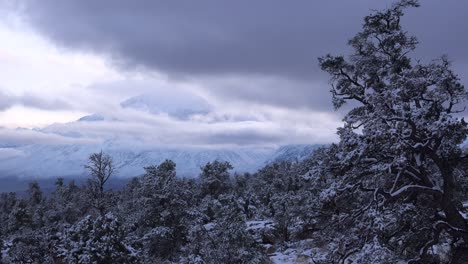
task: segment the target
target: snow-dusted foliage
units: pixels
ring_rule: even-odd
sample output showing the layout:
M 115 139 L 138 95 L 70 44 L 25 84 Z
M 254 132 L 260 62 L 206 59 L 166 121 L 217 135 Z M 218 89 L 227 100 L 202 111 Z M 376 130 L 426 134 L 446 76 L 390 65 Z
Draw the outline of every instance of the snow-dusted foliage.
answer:
M 440 243 L 441 232 L 447 232 L 453 241 L 467 240 L 468 226 L 459 211 L 460 200 L 456 201 L 457 185 L 456 180 L 464 156 L 459 146 L 465 139 L 468 131 L 466 122 L 455 114 L 462 112 L 467 98 L 467 93 L 445 57 L 438 59 L 426 64 L 411 59 L 410 55 L 417 45 L 417 40 L 402 29 L 400 22 L 405 7 L 418 6 L 418 1 L 402 0 L 384 12 L 377 12 L 365 18 L 363 30 L 348 42 L 355 52 L 347 59 L 341 56 L 327 56 L 320 58 L 320 66 L 331 75 L 333 101 L 336 109 L 351 100 L 358 105 L 344 117 L 345 126 L 339 129 L 340 142 L 330 150 L 329 154 L 335 159 L 323 169 L 335 180 L 322 193 L 321 197 L 328 207 L 335 212 L 332 219 L 351 228 L 356 228 L 354 243 L 347 244 L 350 252 L 364 247 L 363 242 L 372 239 L 399 253 L 406 260 L 431 262 L 429 248 Z M 466 243 L 459 243 L 451 249 L 455 259 L 466 258 Z
M 176 164 L 170 160 L 145 167 L 143 176 L 132 178 L 122 190 L 108 190 L 105 185 L 113 171 L 112 158 L 101 152 L 90 155 L 90 180 L 84 187 L 58 179 L 54 191 L 47 195 L 37 183 L 32 183 L 24 196 L 9 194 L 0 194 L 0 236 L 1 262 L 10 263 L 291 263 L 468 263 L 468 177 L 467 155 L 460 146 L 468 134 L 468 126 L 459 114 L 466 103 L 467 93 L 445 57 L 426 63 L 412 59 L 411 52 L 417 47 L 417 40 L 402 29 L 400 22 L 405 8 L 419 6 L 416 0 L 401 0 L 386 10 L 375 12 L 364 19 L 363 30 L 348 42 L 355 52 L 349 58 L 328 55 L 320 58 L 320 66 L 331 75 L 333 102 L 336 109 L 351 101 L 353 106 L 344 118 L 344 126 L 338 129 L 339 142 L 315 150 L 313 155 L 299 159 L 273 162 L 255 173 L 231 175 L 232 165 L 228 162 L 215 160 L 201 167 L 200 177 L 196 179 L 179 178 L 176 174 Z
M 192 215 L 191 214 L 191 203 L 194 194 L 187 182 L 183 180 L 176 178 L 175 170 L 176 166 L 174 162 L 167 160 L 157 166 L 150 166 L 145 168 L 146 173 L 136 184 L 133 189 L 135 196 L 130 206 L 135 208 L 124 209 L 123 217 L 129 217 L 124 214 L 132 211 L 128 223 L 130 228 L 134 229 L 134 234 L 140 237 L 138 241 L 142 244 L 144 255 L 159 259 L 173 258 L 185 242 Z
M 244 216 L 241 205 L 237 203 L 234 196 L 227 196 L 220 199 L 223 205 L 218 216 L 214 222 L 208 224 L 195 226 L 190 233 L 190 237 L 191 243 L 187 244 L 186 251 L 187 256 L 180 260 L 184 263 L 198 263 L 227 263 L 225 264 L 250 263 L 255 264 L 266 263 L 266 257 L 259 245 L 248 232 Z
M 136 251 L 126 244 L 125 237 L 125 233 L 121 223 L 111 212 L 103 216 L 100 216 L 94 219 L 90 216 L 86 216 L 85 218 L 64 231 L 63 235 L 60 237 L 60 241 L 58 247 L 58 257 L 61 257 L 67 263 L 131 263 L 135 261 Z
M 216 160 L 213 163 L 209 162 L 202 168 L 202 172 L 200 176 L 202 193 L 203 196 L 209 195 L 216 198 L 221 194 L 225 192 L 229 187 L 229 171 L 234 167 L 228 162 L 223 162 Z
M 29 233 L 21 235 L 15 237 L 7 247 L 8 256 L 5 259 L 6 263 L 47 263 L 51 261 L 50 255 L 48 253 L 47 241 L 46 241 L 41 232 L 29 232 Z

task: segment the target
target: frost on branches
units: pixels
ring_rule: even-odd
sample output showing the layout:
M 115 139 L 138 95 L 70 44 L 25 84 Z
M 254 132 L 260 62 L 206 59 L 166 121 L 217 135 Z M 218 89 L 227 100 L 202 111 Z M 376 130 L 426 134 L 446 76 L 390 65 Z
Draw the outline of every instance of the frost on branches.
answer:
M 88 216 L 65 231 L 62 237 L 60 238 L 61 242 L 59 250 L 59 255 L 67 263 L 130 263 L 135 262 L 135 253 L 133 249 L 126 244 L 124 231 L 121 223 L 111 212 L 103 216 L 100 216 L 94 219 L 90 216 Z
M 465 139 L 468 131 L 466 122 L 456 116 L 464 110 L 467 93 L 445 57 L 426 63 L 413 60 L 410 56 L 418 43 L 415 37 L 409 36 L 401 27 L 400 20 L 406 7 L 417 7 L 419 2 L 412 0 L 403 0 L 394 5 L 390 9 L 367 16 L 364 21 L 363 30 L 348 42 L 355 52 L 348 58 L 328 55 L 319 59 L 321 68 L 330 74 L 334 107 L 339 108 L 350 100 L 358 106 L 348 112 L 344 119 L 345 125 L 339 130 L 340 142 L 330 154 L 337 158 L 326 169 L 337 178 L 332 190 L 328 190 L 326 194 L 334 194 L 337 203 L 344 198 L 349 204 L 332 204 L 339 222 L 356 225 L 356 240 L 362 243 L 352 243 L 347 250 L 352 251 L 364 246 L 362 242 L 378 240 L 389 248 L 414 261 L 423 261 L 428 257 L 428 250 L 443 243 L 450 243 L 454 263 L 467 258 L 468 226 L 460 211 L 462 201 L 455 199 L 458 192 L 467 191 L 458 189 L 457 178 L 465 174 L 461 166 L 465 158 L 459 146 Z M 365 219 L 366 224 L 360 224 Z

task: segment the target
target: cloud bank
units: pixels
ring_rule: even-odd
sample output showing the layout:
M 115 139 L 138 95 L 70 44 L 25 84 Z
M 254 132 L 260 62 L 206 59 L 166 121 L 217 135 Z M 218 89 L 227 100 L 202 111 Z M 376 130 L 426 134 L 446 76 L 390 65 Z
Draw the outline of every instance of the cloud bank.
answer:
M 0 93 L 0 111 L 19 105 L 53 111 L 66 109 L 105 116 L 101 122 L 75 122 L 47 126 L 43 131 L 69 137 L 104 140 L 119 137 L 138 137 L 144 144 L 235 145 L 298 143 L 327 143 L 334 140 L 336 127 L 340 125 L 340 113 L 333 113 L 329 91 L 328 76 L 319 70 L 317 58 L 328 53 L 345 54 L 349 52 L 345 42 L 360 29 L 362 18 L 374 9 L 383 9 L 394 1 L 310 1 L 302 0 L 291 2 L 275 0 L 245 1 L 222 1 L 206 0 L 193 2 L 155 1 L 68 0 L 27 0 L 22 2 L 11 1 L 0 7 L 0 14 L 5 14 L 5 10 L 13 11 L 33 31 L 59 50 L 47 63 L 59 61 L 55 71 L 66 66 L 69 57 L 59 57 L 72 51 L 81 54 L 92 54 L 110 63 L 109 67 L 78 57 L 71 59 L 74 69 L 80 69 L 80 75 L 69 74 L 79 85 L 68 83 L 67 89 L 57 88 L 44 96 L 37 92 L 14 96 Z M 421 42 L 415 56 L 426 61 L 443 54 L 448 54 L 461 78 L 467 81 L 468 55 L 465 48 L 468 44 L 468 18 L 465 14 L 468 7 L 467 1 L 448 0 L 444 1 L 424 1 L 421 8 L 410 10 L 402 22 L 408 31 L 418 37 Z M 144 99 L 150 94 L 159 100 L 148 100 L 155 108 L 127 107 L 123 101 L 142 94 Z M 44 73 L 53 76 L 60 75 L 45 71 L 48 67 L 44 64 Z M 79 82 L 88 75 L 94 77 L 84 82 Z M 199 107 L 202 100 L 207 106 Z
M 26 94 L 18 96 L 5 94 L 0 91 L 0 111 L 8 109 L 16 105 L 22 105 L 27 107 L 40 109 L 45 110 L 59 110 L 70 109 L 72 105 L 63 100 L 55 99 L 49 100 L 51 99 L 42 98 L 38 96 L 30 94 Z

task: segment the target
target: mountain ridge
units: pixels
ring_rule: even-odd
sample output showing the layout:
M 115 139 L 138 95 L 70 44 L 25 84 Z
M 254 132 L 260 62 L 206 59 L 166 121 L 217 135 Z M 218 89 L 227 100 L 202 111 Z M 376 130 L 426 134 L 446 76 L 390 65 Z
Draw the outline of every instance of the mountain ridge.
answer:
M 234 171 L 239 173 L 248 172 L 254 172 L 269 163 L 282 160 L 294 161 L 304 159 L 307 155 L 311 155 L 318 145 L 290 145 L 277 148 L 250 148 L 216 149 L 198 148 L 164 147 L 142 150 L 127 148 L 110 148 L 111 142 L 106 145 L 62 145 L 58 146 L 48 145 L 30 145 L 13 148 L 19 155 L 0 158 L 0 175 L 38 178 L 82 176 L 87 175 L 84 167 L 90 154 L 102 150 L 113 157 L 116 168 L 116 176 L 126 178 L 140 175 L 144 173 L 144 167 L 151 165 L 156 165 L 167 159 L 173 160 L 176 164 L 178 175 L 184 177 L 197 177 L 200 171 L 200 167 L 208 162 L 216 160 L 229 161 L 234 167 Z

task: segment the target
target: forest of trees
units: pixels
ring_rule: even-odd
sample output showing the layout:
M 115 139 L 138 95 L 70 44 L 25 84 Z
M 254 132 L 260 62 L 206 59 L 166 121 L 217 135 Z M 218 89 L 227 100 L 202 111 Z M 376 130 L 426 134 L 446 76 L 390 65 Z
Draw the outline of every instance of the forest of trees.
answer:
M 146 174 L 132 179 L 122 190 L 110 190 L 105 186 L 115 169 L 111 158 L 103 152 L 92 154 L 86 167 L 90 175 L 87 183 L 81 186 L 57 178 L 54 192 L 45 195 L 37 183 L 30 183 L 26 197 L 4 192 L 0 198 L 0 243 L 1 263 L 270 263 L 270 254 L 292 248 L 304 251 L 303 263 L 468 263 L 468 220 L 462 204 L 468 199 L 468 156 L 461 147 L 468 133 L 468 124 L 461 118 L 468 95 L 445 57 L 425 63 L 410 57 L 419 42 L 403 30 L 400 23 L 405 8 L 418 6 L 418 0 L 402 0 L 383 11 L 377 11 L 365 18 L 362 30 L 348 42 L 354 53 L 348 57 L 327 55 L 319 59 L 320 67 L 330 74 L 334 107 L 338 109 L 350 101 L 352 107 L 344 117 L 344 126 L 338 129 L 339 142 L 316 150 L 311 157 L 301 162 L 278 162 L 268 165 L 254 174 L 231 174 L 232 167 L 228 162 L 214 161 L 203 166 L 198 177 L 192 179 L 176 177 L 176 164 L 169 160 L 145 168 Z

